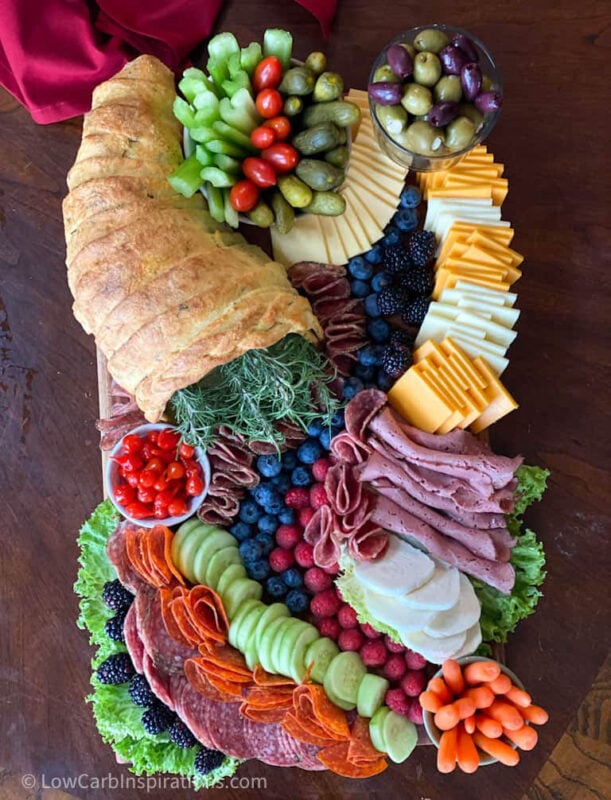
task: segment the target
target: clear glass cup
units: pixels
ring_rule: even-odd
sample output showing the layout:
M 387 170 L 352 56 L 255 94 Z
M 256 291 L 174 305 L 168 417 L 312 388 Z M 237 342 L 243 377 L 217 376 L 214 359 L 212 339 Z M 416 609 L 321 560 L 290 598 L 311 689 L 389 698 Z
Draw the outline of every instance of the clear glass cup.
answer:
M 430 172 L 447 169 L 458 162 L 465 155 L 476 146 L 484 142 L 493 129 L 501 113 L 501 109 L 486 113 L 482 125 L 476 132 L 469 145 L 458 151 L 452 151 L 443 145 L 439 153 L 432 155 L 421 154 L 408 149 L 395 140 L 381 125 L 376 112 L 376 104 L 369 97 L 369 103 L 375 136 L 380 147 L 392 160 L 411 170 L 419 172 Z M 386 44 L 375 60 L 369 78 L 369 83 L 374 82 L 374 76 L 379 67 L 387 63 L 386 53 L 392 45 L 402 43 L 411 44 L 419 32 L 428 29 L 437 29 L 446 33 L 450 39 L 455 34 L 463 34 L 472 41 L 478 52 L 482 72 L 491 82 L 490 90 L 498 92 L 502 95 L 503 89 L 500 72 L 492 56 L 484 44 L 474 35 L 458 27 L 440 24 L 430 24 L 411 28 L 399 34 L 391 41 Z

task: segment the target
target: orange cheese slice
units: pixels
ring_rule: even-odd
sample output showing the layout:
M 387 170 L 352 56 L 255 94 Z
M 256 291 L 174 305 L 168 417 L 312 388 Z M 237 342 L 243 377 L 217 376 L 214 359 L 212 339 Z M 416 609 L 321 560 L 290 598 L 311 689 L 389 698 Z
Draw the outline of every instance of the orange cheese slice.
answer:
M 392 408 L 404 417 L 407 421 L 432 434 L 451 417 L 457 414 L 446 400 L 430 387 L 428 383 L 412 367 L 392 386 L 388 393 L 388 401 Z
M 489 380 L 489 386 L 487 387 L 490 393 L 491 400 L 488 406 L 471 426 L 471 430 L 475 433 L 478 433 L 485 429 L 498 420 L 518 407 L 518 403 L 507 390 L 488 365 L 484 358 L 480 357 L 473 360 L 473 364 L 478 370 L 482 376 Z

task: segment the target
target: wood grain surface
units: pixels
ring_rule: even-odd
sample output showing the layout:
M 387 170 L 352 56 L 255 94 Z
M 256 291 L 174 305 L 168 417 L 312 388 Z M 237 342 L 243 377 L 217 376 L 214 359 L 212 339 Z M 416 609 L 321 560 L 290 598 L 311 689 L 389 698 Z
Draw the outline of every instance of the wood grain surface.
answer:
M 544 798 L 585 800 L 609 796 L 608 755 L 609 671 L 596 680 L 609 649 L 609 498 L 611 494 L 609 394 L 611 236 L 609 217 L 609 82 L 610 14 L 607 0 L 520 0 L 480 4 L 432 0 L 424 7 L 411 3 L 341 0 L 329 42 L 323 42 L 316 21 L 294 2 L 228 1 L 217 28 L 234 30 L 243 43 L 260 37 L 266 26 L 286 26 L 294 30 L 297 56 L 322 48 L 350 86 L 365 87 L 371 62 L 383 44 L 403 28 L 436 20 L 456 24 L 480 35 L 496 56 L 505 79 L 506 107 L 489 143 L 511 182 L 503 213 L 516 227 L 515 247 L 526 255 L 524 275 L 517 287 L 522 315 L 505 380 L 521 407 L 492 429 L 493 448 L 551 468 L 552 476 L 544 503 L 529 512 L 528 523 L 541 535 L 547 551 L 549 575 L 538 613 L 520 626 L 508 647 L 508 663 L 551 716 L 538 745 L 514 770 L 492 766 L 472 775 L 441 776 L 435 769 L 433 748 L 420 748 L 408 762 L 362 784 L 330 775 L 275 769 L 253 762 L 240 767 L 239 778 L 265 778 L 267 790 L 240 784 L 222 790 L 226 798 L 357 798 L 366 794 L 375 800 L 447 800 Z M 101 741 L 84 698 L 89 689 L 90 653 L 85 634 L 76 629 L 77 601 L 71 590 L 76 576 L 76 530 L 103 496 L 97 431 L 97 368 L 94 344 L 73 319 L 65 276 L 61 201 L 66 192 L 65 177 L 80 142 L 81 119 L 40 128 L 8 94 L 0 91 L 0 482 L 2 494 L 0 588 L 0 798 L 60 800 L 190 797 L 188 790 L 120 788 L 129 774 Z M 34 776 L 35 786 L 21 784 L 27 775 Z

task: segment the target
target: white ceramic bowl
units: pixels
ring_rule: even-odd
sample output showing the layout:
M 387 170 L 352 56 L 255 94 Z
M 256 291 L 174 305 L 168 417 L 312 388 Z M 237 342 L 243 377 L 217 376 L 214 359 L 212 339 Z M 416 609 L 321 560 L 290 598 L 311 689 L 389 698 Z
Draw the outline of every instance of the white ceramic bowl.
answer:
M 188 500 L 189 510 L 185 515 L 159 519 L 152 517 L 148 519 L 136 519 L 126 513 L 125 509 L 115 501 L 115 489 L 122 481 L 118 471 L 118 463 L 112 458 L 123 453 L 123 440 L 126 435 L 136 435 L 144 438 L 150 431 L 167 429 L 176 430 L 173 425 L 162 423 L 148 423 L 137 427 L 129 431 L 115 446 L 112 450 L 105 469 L 105 485 L 108 496 L 122 516 L 141 527 L 152 527 L 158 523 L 170 527 L 181 523 L 195 514 L 207 495 L 211 476 L 210 463 L 204 450 L 198 447 L 195 451 L 195 459 L 201 467 L 204 483 L 204 489 L 202 493 Z

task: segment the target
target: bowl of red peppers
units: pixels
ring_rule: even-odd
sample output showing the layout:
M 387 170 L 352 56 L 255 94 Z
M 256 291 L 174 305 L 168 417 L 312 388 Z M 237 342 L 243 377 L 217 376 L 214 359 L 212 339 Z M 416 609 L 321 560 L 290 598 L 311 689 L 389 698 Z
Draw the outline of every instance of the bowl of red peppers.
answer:
M 162 524 L 170 526 L 179 524 L 194 514 L 200 506 L 207 494 L 210 481 L 210 465 L 204 450 L 181 441 L 181 435 L 174 426 L 162 423 L 141 425 L 127 433 L 113 448 L 106 466 L 105 475 L 106 490 L 111 500 L 120 513 L 131 522 L 146 527 Z

